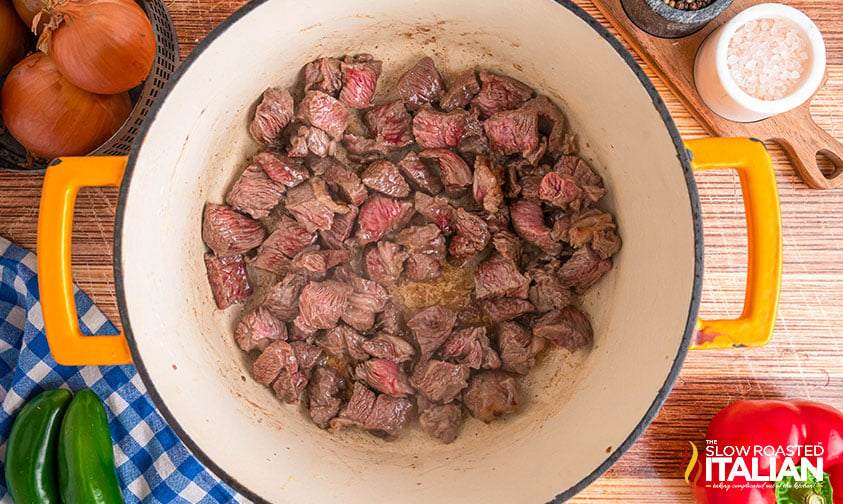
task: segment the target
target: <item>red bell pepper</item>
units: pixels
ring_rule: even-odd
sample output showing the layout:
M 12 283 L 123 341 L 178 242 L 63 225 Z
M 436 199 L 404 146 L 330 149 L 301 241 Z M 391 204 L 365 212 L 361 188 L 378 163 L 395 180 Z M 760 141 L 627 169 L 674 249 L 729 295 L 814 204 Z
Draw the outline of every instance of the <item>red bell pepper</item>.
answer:
M 700 456 L 691 473 L 694 494 L 697 504 L 843 504 L 843 413 L 827 405 L 809 401 L 746 400 L 731 404 L 716 415 L 708 427 L 705 446 L 699 448 Z M 801 481 L 803 459 L 813 467 L 804 469 L 808 481 Z M 821 464 L 823 473 L 822 482 L 813 476 Z M 778 477 L 792 465 L 795 469 L 790 476 Z M 734 478 L 729 477 L 732 470 L 736 470 Z M 838 490 L 833 497 L 831 491 L 834 487 Z M 738 466 L 745 463 L 746 471 Z

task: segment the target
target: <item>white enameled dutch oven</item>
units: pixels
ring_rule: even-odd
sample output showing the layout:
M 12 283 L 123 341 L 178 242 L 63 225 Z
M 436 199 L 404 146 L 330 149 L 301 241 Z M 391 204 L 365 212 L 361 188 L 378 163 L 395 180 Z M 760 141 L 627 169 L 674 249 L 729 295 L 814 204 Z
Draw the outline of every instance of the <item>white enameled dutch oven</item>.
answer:
M 763 143 L 747 139 L 714 139 L 683 143 L 659 96 L 631 55 L 596 21 L 568 0 L 492 0 L 330 1 L 256 0 L 235 13 L 197 46 L 157 99 L 129 158 L 67 158 L 56 161 L 46 175 L 40 216 L 38 249 L 41 292 L 48 339 L 56 360 L 66 364 L 107 364 L 133 361 L 160 410 L 190 449 L 224 480 L 256 502 L 432 503 L 469 502 L 498 503 L 564 501 L 593 481 L 624 453 L 653 419 L 670 390 L 689 348 L 764 345 L 774 325 L 781 273 L 780 215 L 774 173 Z M 247 132 L 255 101 L 267 86 L 292 86 L 302 65 L 319 56 L 369 52 L 385 62 L 380 89 L 394 89 L 394 80 L 423 55 L 431 55 L 448 79 L 467 67 L 487 68 L 513 76 L 551 97 L 563 108 L 577 136 L 580 152 L 602 176 L 609 191 L 606 204 L 616 217 L 624 243 L 612 269 L 583 301 L 596 332 L 593 350 L 574 359 L 561 350 L 550 353 L 522 383 L 523 411 L 488 426 L 470 418 L 456 442 L 445 446 L 412 428 L 391 444 L 360 432 L 331 433 L 317 429 L 299 408 L 282 405 L 267 388 L 250 379 L 250 365 L 231 337 L 240 310 L 216 310 L 204 269 L 200 219 L 205 201 L 220 201 L 248 157 L 259 149 Z M 739 170 L 747 213 L 750 257 L 746 305 L 738 321 L 697 321 L 703 265 L 702 227 L 692 169 L 733 168 Z M 121 185 L 115 231 L 115 279 L 124 337 L 83 337 L 76 321 L 70 273 L 70 235 L 75 195 L 80 186 Z

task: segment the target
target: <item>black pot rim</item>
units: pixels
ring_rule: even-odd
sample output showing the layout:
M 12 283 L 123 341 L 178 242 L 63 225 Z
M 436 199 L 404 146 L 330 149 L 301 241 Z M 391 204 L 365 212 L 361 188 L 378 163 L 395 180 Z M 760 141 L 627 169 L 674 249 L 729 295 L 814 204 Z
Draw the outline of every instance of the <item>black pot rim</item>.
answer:
M 598 467 L 571 487 L 564 489 L 549 501 L 555 504 L 564 502 L 581 491 L 609 469 L 638 439 L 657 415 L 675 383 L 689 348 L 697 319 L 702 287 L 703 261 L 703 233 L 698 193 L 688 154 L 678 131 L 663 101 L 653 85 L 633 56 L 607 29 L 571 0 L 552 0 L 570 11 L 594 29 L 619 55 L 634 73 L 651 98 L 673 142 L 686 181 L 693 222 L 694 236 L 694 280 L 684 333 L 669 373 L 641 420 L 622 443 L 610 453 Z M 140 148 L 168 96 L 191 66 L 219 36 L 240 19 L 269 0 L 253 0 L 237 10 L 220 24 L 198 44 L 173 74 L 148 113 L 138 134 L 138 139 L 130 151 L 116 210 L 114 241 L 114 276 L 118 308 L 126 338 L 139 374 L 157 408 L 182 441 L 197 458 L 223 481 L 255 503 L 269 503 L 225 471 L 209 457 L 180 424 L 158 392 L 140 354 L 128 314 L 121 262 L 123 247 L 123 229 L 126 207 L 125 202 L 131 187 L 131 181 Z

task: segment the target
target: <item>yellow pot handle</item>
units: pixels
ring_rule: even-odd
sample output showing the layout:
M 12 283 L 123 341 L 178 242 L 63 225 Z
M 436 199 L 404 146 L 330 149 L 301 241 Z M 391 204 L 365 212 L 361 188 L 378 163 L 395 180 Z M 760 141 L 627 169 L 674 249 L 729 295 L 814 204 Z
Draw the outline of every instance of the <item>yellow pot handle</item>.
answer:
M 73 290 L 71 251 L 72 224 L 77 193 L 83 187 L 106 186 L 120 186 L 127 161 L 126 157 L 71 157 L 57 159 L 48 167 L 43 186 L 38 224 L 37 254 L 39 287 L 46 335 L 52 355 L 60 365 L 103 365 L 124 364 L 132 362 L 130 350 L 123 334 L 112 336 L 87 336 L 81 333 Z
M 781 287 L 782 267 L 782 246 L 781 213 L 776 180 L 770 155 L 761 141 L 747 138 L 713 138 L 689 141 L 685 143 L 692 157 L 691 165 L 695 171 L 711 169 L 734 169 L 738 172 L 744 201 L 747 227 L 748 261 L 746 293 L 742 313 L 736 320 L 698 320 L 692 343 L 692 349 L 705 349 L 739 347 L 755 347 L 764 345 L 769 341 L 775 324 Z

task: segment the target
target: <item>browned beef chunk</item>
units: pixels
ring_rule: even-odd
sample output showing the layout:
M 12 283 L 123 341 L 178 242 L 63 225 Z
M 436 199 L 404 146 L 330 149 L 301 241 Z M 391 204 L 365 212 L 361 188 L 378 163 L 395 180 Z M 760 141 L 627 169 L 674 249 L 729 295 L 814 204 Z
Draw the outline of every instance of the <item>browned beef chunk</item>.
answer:
M 377 316 L 376 323 L 376 329 L 380 330 L 386 333 L 395 335 L 399 333 L 401 321 L 401 312 L 398 306 L 390 298 L 386 304 L 383 311 Z
M 416 113 L 413 119 L 413 134 L 419 146 L 424 149 L 441 148 L 451 148 L 458 147 L 463 140 L 473 136 L 484 136 L 483 129 L 475 116 L 467 111 L 459 109 L 446 113 L 435 111 L 431 106 L 427 105 Z
M 424 163 L 415 152 L 409 151 L 398 165 L 402 172 L 406 177 L 412 186 L 420 190 L 435 195 L 440 193 L 445 189 L 438 174 Z
M 234 210 L 229 206 L 210 203 L 205 204 L 202 233 L 203 240 L 219 257 L 241 255 L 260 245 L 266 236 L 266 232 L 260 223 Z
M 276 340 L 286 340 L 287 336 L 286 325 L 277 319 L 263 306 L 256 307 L 256 309 L 246 313 L 240 320 L 235 330 L 235 339 L 242 350 L 248 352 L 255 350 L 263 351 L 270 343 Z
M 601 177 L 594 173 L 592 169 L 582 159 L 577 156 L 572 155 L 570 156 L 562 156 L 554 166 L 553 169 L 561 174 L 571 176 L 577 183 L 583 192 L 583 199 L 581 207 L 585 208 L 595 203 L 606 194 Z
M 593 331 L 586 315 L 572 305 L 562 309 L 549 312 L 536 321 L 533 331 L 533 335 L 547 340 L 572 352 L 590 345 L 593 339 Z
M 492 299 L 481 300 L 480 304 L 483 310 L 492 322 L 496 323 L 511 320 L 527 313 L 533 312 L 535 308 L 531 302 L 523 299 L 513 298 L 494 298 Z
M 474 70 L 470 69 L 461 74 L 456 79 L 451 85 L 445 94 L 440 103 L 441 108 L 446 112 L 467 107 L 476 94 L 480 91 L 480 84 L 478 81 Z
M 409 383 L 420 393 L 431 402 L 447 403 L 453 401 L 468 384 L 467 380 L 471 371 L 467 366 L 436 360 L 431 360 L 417 364 Z
M 573 297 L 570 288 L 563 286 L 556 273 L 553 269 L 542 268 L 538 268 L 529 269 L 528 274 L 533 280 L 535 284 L 530 287 L 529 298 L 535 307 L 537 311 L 541 313 L 556 309 L 559 309 L 569 305 L 573 302 Z
M 345 242 L 351 235 L 359 210 L 357 206 L 348 206 L 349 212 L 345 214 L 335 214 L 332 226 L 329 230 L 320 230 L 319 234 L 322 240 L 323 244 L 327 247 L 335 249 L 343 249 L 345 246 Z
M 374 281 L 386 285 L 390 285 L 396 282 L 403 271 L 405 262 L 408 257 L 408 253 L 400 246 L 390 241 L 382 240 L 375 244 L 371 244 L 365 249 L 363 257 L 366 274 Z
M 276 228 L 259 247 L 256 256 L 249 262 L 252 266 L 282 274 L 289 268 L 288 258 L 292 258 L 315 242 L 316 234 L 305 229 L 292 219 L 285 216 L 276 224 Z
M 346 133 L 343 137 L 342 142 L 343 146 L 346 150 L 347 157 L 353 161 L 365 164 L 377 159 L 382 158 L 390 151 L 386 146 L 372 138 Z
M 405 397 L 414 393 L 413 388 L 409 385 L 408 378 L 404 372 L 395 362 L 385 359 L 371 359 L 359 364 L 355 369 L 355 375 L 356 379 L 363 381 L 377 391 L 395 397 Z
M 552 232 L 552 236 L 559 240 L 568 242 L 573 246 L 579 248 L 590 244 L 593 250 L 603 259 L 607 259 L 616 253 L 620 248 L 621 242 L 615 231 L 616 227 L 612 215 L 596 209 L 591 209 L 583 212 L 565 216 L 555 223 Z
M 336 279 L 353 288 L 353 292 L 349 296 L 346 308 L 342 315 L 342 320 L 347 324 L 360 331 L 368 331 L 374 326 L 376 314 L 383 310 L 389 295 L 383 287 L 374 281 L 362 278 L 353 273 L 348 266 L 343 266 L 336 269 L 334 275 Z
M 345 200 L 354 205 L 361 205 L 367 196 L 367 191 L 357 174 L 347 168 L 339 161 L 336 158 L 330 157 L 315 162 L 312 166 L 313 172 L 322 171 L 322 177 L 329 186 L 331 188 L 338 191 Z
M 366 112 L 362 118 L 374 137 L 375 141 L 387 151 L 393 150 L 407 146 L 413 142 L 412 129 L 412 117 L 407 111 L 402 101 L 398 100 L 374 107 Z
M 484 371 L 474 375 L 463 397 L 464 402 L 471 415 L 484 422 L 488 423 L 502 416 L 516 412 L 520 402 L 514 379 L 505 373 L 497 371 Z
M 537 193 L 538 197 L 542 200 L 564 210 L 572 209 L 575 210 L 579 208 L 582 197 L 582 192 L 572 177 L 554 172 L 549 172 L 541 180 Z
M 343 359 L 350 358 L 357 361 L 361 361 L 367 359 L 370 355 L 361 347 L 366 340 L 361 334 L 350 327 L 340 324 L 330 329 L 316 339 L 315 343 L 329 355 L 337 359 Z
M 271 287 L 263 304 L 264 307 L 278 319 L 289 322 L 295 319 L 299 312 L 298 305 L 299 297 L 303 288 L 308 282 L 304 276 L 295 273 L 291 273 L 286 275 L 283 280 Z
M 413 334 L 421 352 L 421 362 L 429 359 L 449 337 L 453 329 L 457 316 L 455 312 L 443 306 L 430 306 L 420 311 L 407 321 L 407 326 Z
M 541 132 L 547 135 L 547 151 L 556 154 L 573 154 L 573 137 L 565 133 L 565 119 L 563 113 L 545 96 L 541 95 L 528 101 L 523 105 L 522 109 L 537 112 L 539 120 L 539 128 Z
M 530 280 L 522 275 L 515 263 L 499 254 L 493 254 L 490 258 L 480 264 L 474 273 L 475 287 L 475 295 L 478 300 L 489 298 L 507 296 L 527 299 Z
M 422 226 L 412 226 L 401 231 L 396 240 L 398 244 L 406 248 L 409 255 L 405 265 L 405 277 L 410 280 L 422 282 L 431 280 L 442 275 L 444 271 L 444 263 L 446 252 L 445 239 L 438 227 L 432 224 Z
M 401 431 L 409 418 L 409 414 L 413 404 L 408 399 L 391 397 L 385 394 L 380 394 L 377 398 L 370 415 L 365 424 L 364 428 L 373 434 L 388 441 L 396 439 L 400 435 Z
M 332 138 L 337 141 L 341 140 L 348 123 L 350 114 L 343 104 L 331 96 L 320 91 L 311 90 L 306 92 L 296 111 L 296 118 L 302 121 L 306 124 L 323 130 Z
M 340 412 L 338 416 L 330 421 L 330 428 L 334 430 L 347 426 L 355 426 L 361 428 L 365 426 L 366 422 L 371 415 L 376 399 L 376 394 L 359 381 L 355 381 L 353 385 L 352 394 L 348 402 Z
M 280 141 L 279 137 L 282 131 L 293 118 L 294 110 L 294 101 L 289 91 L 272 88 L 267 88 L 263 93 L 261 101 L 258 105 L 250 129 L 251 134 L 256 141 L 266 144 L 276 144 Z
M 340 65 L 343 83 L 339 96 L 339 101 L 349 107 L 359 109 L 369 107 L 376 90 L 377 82 L 382 71 L 382 61 L 376 61 L 370 54 L 362 54 L 352 57 L 346 57 Z
M 515 322 L 507 321 L 500 324 L 497 329 L 497 341 L 503 370 L 520 374 L 526 374 L 534 367 L 536 355 L 544 348 L 545 340 L 532 334 L 521 325 Z
M 475 326 L 454 331 L 439 350 L 439 356 L 444 360 L 453 360 L 472 369 L 498 369 L 501 364 L 500 358 L 495 351 L 491 348 L 486 326 Z
M 285 187 L 281 184 L 270 179 L 262 168 L 256 165 L 250 165 L 244 171 L 226 196 L 226 203 L 241 212 L 249 214 L 253 219 L 260 219 L 268 216 L 270 212 L 279 202 L 285 191 Z
M 307 379 L 310 379 L 313 369 L 320 364 L 324 365 L 326 360 L 322 350 L 318 347 L 303 341 L 292 341 L 290 344 L 293 349 L 295 355 L 301 372 Z
M 204 257 L 209 283 L 218 308 L 223 309 L 242 302 L 254 292 L 249 281 L 245 263 L 242 255 L 219 257 L 206 253 Z
M 415 110 L 428 103 L 438 103 L 444 93 L 444 81 L 435 66 L 433 60 L 429 57 L 423 57 L 416 65 L 411 68 L 399 79 L 397 86 L 399 94 L 409 110 Z
M 340 67 L 340 61 L 335 58 L 321 58 L 321 59 L 308 63 L 304 69 L 305 82 L 304 91 L 316 90 L 336 97 L 342 86 L 342 75 Z
M 427 434 L 437 438 L 444 443 L 448 444 L 454 441 L 458 435 L 463 422 L 462 410 L 460 406 L 456 404 L 448 404 L 444 405 L 436 405 L 422 412 L 419 417 L 419 421 L 422 428 Z
M 320 428 L 327 428 L 330 420 L 336 416 L 342 404 L 340 396 L 346 385 L 342 377 L 334 369 L 327 367 L 316 367 L 313 372 L 308 389 L 309 403 L 309 412 L 312 419 Z
M 364 171 L 362 175 L 362 180 L 363 184 L 372 189 L 386 195 L 398 198 L 409 196 L 410 188 L 406 181 L 401 174 L 397 166 L 388 160 L 376 160 L 369 165 Z
M 522 188 L 521 184 L 519 182 L 519 177 L 514 163 L 509 162 L 505 164 L 504 178 L 505 176 L 505 182 L 503 186 L 503 191 L 506 198 L 513 199 L 520 195 Z
M 349 213 L 348 205 L 338 203 L 333 200 L 324 181 L 320 178 L 314 177 L 304 184 L 294 187 L 288 191 L 285 206 L 288 212 L 293 215 L 298 223 L 311 233 L 319 230 L 329 230 L 333 226 L 334 213 Z
M 519 81 L 508 77 L 494 74 L 485 70 L 480 70 L 481 89 L 471 101 L 472 108 L 478 110 L 481 118 L 487 118 L 498 112 L 515 109 L 524 104 L 532 95 L 532 89 Z
M 449 246 L 449 251 L 452 257 L 458 260 L 464 260 L 472 257 L 484 250 L 490 240 L 490 235 L 486 223 L 478 216 L 469 213 L 460 207 L 456 213 L 456 235 L 453 237 Z
M 537 113 L 519 109 L 499 112 L 492 116 L 483 123 L 484 129 L 489 140 L 492 153 L 499 155 L 509 155 L 519 153 L 533 163 L 541 157 L 536 154 L 541 152 L 539 136 L 537 126 Z
M 498 211 L 492 214 L 487 213 L 484 217 L 484 219 L 487 224 L 488 229 L 490 233 L 494 234 L 502 232 L 508 232 L 511 227 L 511 221 L 509 207 L 503 204 L 498 210 Z
M 295 404 L 298 400 L 307 383 L 307 378 L 301 370 L 294 351 L 290 344 L 284 341 L 275 341 L 269 345 L 253 364 L 253 374 L 257 382 L 266 385 L 271 385 L 279 399 L 290 404 Z
M 541 204 L 531 201 L 523 200 L 519 200 L 512 203 L 510 207 L 510 211 L 513 227 L 517 234 L 523 238 L 528 242 L 541 248 L 550 255 L 557 255 L 561 252 L 562 248 L 561 244 L 553 240 L 550 235 L 550 230 L 544 222 L 544 215 Z
M 314 127 L 300 126 L 290 138 L 290 145 L 287 152 L 290 157 L 305 157 L 310 153 L 322 158 L 335 155 L 336 150 L 336 141 L 332 140 L 328 134 L 322 130 Z
M 253 162 L 261 167 L 271 179 L 282 184 L 287 187 L 293 187 L 299 184 L 308 178 L 309 174 L 304 166 L 303 160 L 289 157 L 274 151 L 265 151 L 257 154 L 253 157 Z
M 570 259 L 562 265 L 558 272 L 558 276 L 560 281 L 563 285 L 572 287 L 576 292 L 581 294 L 596 283 L 603 275 L 611 269 L 612 263 L 611 259 L 602 259 L 588 246 L 576 250 Z
M 421 152 L 419 155 L 422 159 L 428 159 L 437 164 L 447 192 L 451 197 L 456 197 L 462 194 L 466 188 L 472 184 L 473 180 L 472 174 L 466 162 L 457 154 L 452 151 L 445 149 L 428 149 Z
M 540 203 L 541 201 L 539 197 L 539 189 L 544 175 L 528 175 L 520 178 L 519 182 L 521 186 L 521 195 L 524 200 L 530 201 L 536 203 Z
M 455 223 L 456 219 L 456 210 L 448 202 L 448 200 L 442 197 L 432 197 L 420 192 L 416 192 L 414 196 L 415 200 L 415 210 L 429 221 L 439 227 L 443 234 L 448 235 L 453 234 L 456 229 Z
M 492 244 L 496 251 L 503 256 L 509 259 L 516 264 L 520 264 L 523 248 L 523 244 L 522 240 L 512 233 L 503 229 L 493 234 L 492 239 Z
M 489 141 L 485 134 L 478 134 L 465 137 L 460 143 L 457 149 L 460 154 L 465 156 L 472 155 L 476 156 L 479 155 L 489 155 L 490 151 Z
M 297 271 L 312 279 L 323 279 L 328 271 L 338 265 L 347 263 L 349 261 L 351 254 L 350 250 L 315 250 L 306 250 L 299 254 L 292 262 L 292 267 Z
M 296 321 L 287 324 L 288 341 L 292 342 L 295 341 L 302 341 L 313 342 L 316 336 L 316 330 L 312 328 L 304 328 L 307 330 L 303 330 L 300 326 L 300 319 L 299 319 L 299 324 L 297 325 Z
M 358 220 L 358 227 L 357 238 L 361 244 L 369 243 L 379 239 L 389 232 L 402 228 L 409 220 L 414 212 L 412 203 L 402 200 L 398 200 L 378 195 L 372 195 L 362 206 Z
M 503 202 L 503 192 L 501 186 L 501 182 L 496 174 L 501 172 L 501 170 L 492 159 L 485 156 L 477 156 L 474 166 L 473 195 L 474 199 L 487 213 L 496 213 Z
M 303 125 L 299 125 L 290 135 L 288 140 L 289 144 L 286 150 L 287 155 L 291 158 L 304 158 L 310 153 L 307 145 L 307 140 L 308 134 L 311 129 L 310 127 Z
M 362 343 L 362 348 L 368 353 L 374 357 L 381 359 L 386 359 L 399 364 L 411 360 L 416 353 L 414 347 L 406 340 L 398 336 L 383 332 L 371 339 L 367 340 Z
M 332 328 L 336 325 L 346 308 L 347 302 L 352 290 L 351 286 L 335 281 L 326 281 L 324 282 L 312 282 L 302 289 L 299 301 L 299 317 L 305 325 L 317 329 L 327 329 Z

